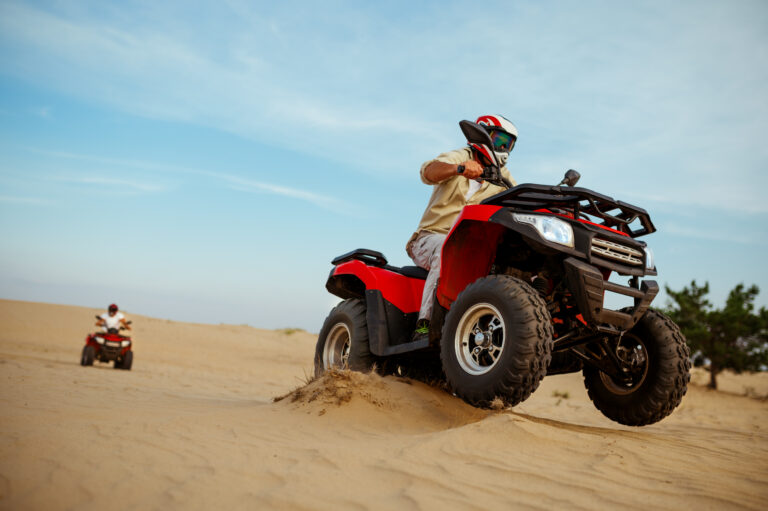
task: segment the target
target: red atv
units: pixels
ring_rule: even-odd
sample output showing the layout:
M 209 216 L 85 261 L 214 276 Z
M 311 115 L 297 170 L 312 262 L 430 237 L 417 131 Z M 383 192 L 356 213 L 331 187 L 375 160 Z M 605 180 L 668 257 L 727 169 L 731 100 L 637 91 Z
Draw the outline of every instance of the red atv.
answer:
M 118 328 L 109 328 L 106 333 L 99 333 L 89 334 L 86 339 L 86 343 L 82 351 L 81 360 L 81 365 L 86 366 L 92 366 L 95 360 L 104 363 L 108 363 L 114 360 L 114 369 L 121 369 L 130 370 L 132 365 L 133 355 L 131 337 L 118 333 L 124 328 L 122 325 Z M 126 324 L 132 324 L 129 320 Z M 96 319 L 101 319 L 99 315 Z
M 502 177 L 495 158 L 486 166 L 483 178 L 508 189 L 476 205 L 465 206 L 442 246 L 440 279 L 435 293 L 429 340 L 412 341 L 427 271 L 415 266 L 393 267 L 379 251 L 359 249 L 336 258 L 325 288 L 345 300 L 332 310 L 321 329 L 315 352 L 315 375 L 335 366 L 365 371 L 375 367 L 381 372 L 431 380 L 445 379 L 454 393 L 475 406 L 488 407 L 497 398 L 510 407 L 528 398 L 545 375 L 582 371 L 590 399 L 603 414 L 619 423 L 637 426 L 655 423 L 671 413 L 685 394 L 690 376 L 689 350 L 679 329 L 667 316 L 648 308 L 660 288 L 654 280 L 640 280 L 657 274 L 650 249 L 636 238 L 656 231 L 646 210 L 575 185 L 580 174 L 570 169 L 559 186 L 524 184 L 512 187 Z M 478 124 L 462 121 L 460 125 L 469 143 L 493 147 L 487 133 Z M 617 311 L 604 307 L 605 293 L 622 295 L 633 304 Z M 629 279 L 627 285 L 608 281 L 612 272 Z

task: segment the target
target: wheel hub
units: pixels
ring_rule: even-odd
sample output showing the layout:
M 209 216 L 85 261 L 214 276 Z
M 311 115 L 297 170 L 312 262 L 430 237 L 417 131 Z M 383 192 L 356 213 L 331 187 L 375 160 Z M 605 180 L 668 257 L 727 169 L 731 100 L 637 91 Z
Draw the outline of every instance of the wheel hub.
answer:
M 487 348 L 490 343 L 490 336 L 482 332 L 477 332 L 474 336 L 474 341 L 478 348 Z
M 465 312 L 460 320 L 456 333 L 455 344 L 457 358 L 462 369 L 470 374 L 477 375 L 485 374 L 495 366 L 503 350 L 505 338 L 502 318 L 500 312 L 493 305 L 486 303 L 479 303 L 471 307 Z
M 645 346 L 640 338 L 631 334 L 625 334 L 616 349 L 616 355 L 621 365 L 620 369 L 621 373 L 621 377 L 613 377 L 601 372 L 601 376 L 605 384 L 616 394 L 627 394 L 632 392 L 644 381 L 648 371 L 648 355 Z

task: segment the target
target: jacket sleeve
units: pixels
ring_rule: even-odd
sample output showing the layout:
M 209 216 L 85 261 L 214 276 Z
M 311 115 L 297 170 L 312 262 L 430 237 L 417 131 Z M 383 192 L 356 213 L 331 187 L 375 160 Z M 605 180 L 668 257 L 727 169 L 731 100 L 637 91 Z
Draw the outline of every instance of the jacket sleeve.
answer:
M 425 175 L 425 168 L 435 161 L 439 161 L 444 163 L 455 164 L 457 165 L 471 159 L 471 151 L 467 148 L 463 148 L 461 149 L 455 150 L 443 153 L 438 156 L 437 157 L 422 164 L 420 171 L 420 176 L 423 183 L 429 185 L 434 185 L 439 183 L 433 182 L 427 179 Z

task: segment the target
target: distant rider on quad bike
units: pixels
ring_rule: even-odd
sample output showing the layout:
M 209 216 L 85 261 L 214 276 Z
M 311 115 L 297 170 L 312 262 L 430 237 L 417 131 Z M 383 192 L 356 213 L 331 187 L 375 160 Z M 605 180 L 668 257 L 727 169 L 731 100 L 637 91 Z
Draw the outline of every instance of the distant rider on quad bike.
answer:
M 103 327 L 105 333 L 111 330 L 116 333 L 121 327 L 127 330 L 131 330 L 130 326 L 130 322 L 126 321 L 125 317 L 119 310 L 117 305 L 113 303 L 109 305 L 108 312 L 99 316 L 95 326 Z
M 422 182 L 433 186 L 433 192 L 417 229 L 406 245 L 406 251 L 416 264 L 429 272 L 425 282 L 416 330 L 413 335 L 414 342 L 429 337 L 429 321 L 432 311 L 432 302 L 439 276 L 441 250 L 446 237 L 459 214 L 467 204 L 478 204 L 505 189 L 478 178 L 483 174 L 483 168 L 492 163 L 493 159 L 485 146 L 471 144 L 466 147 L 444 153 L 422 165 L 420 173 Z M 486 130 L 491 138 L 496 158 L 501 165 L 501 174 L 511 187 L 516 184 L 506 167 L 507 158 L 514 146 L 518 135 L 516 126 L 501 115 L 483 115 L 475 121 Z

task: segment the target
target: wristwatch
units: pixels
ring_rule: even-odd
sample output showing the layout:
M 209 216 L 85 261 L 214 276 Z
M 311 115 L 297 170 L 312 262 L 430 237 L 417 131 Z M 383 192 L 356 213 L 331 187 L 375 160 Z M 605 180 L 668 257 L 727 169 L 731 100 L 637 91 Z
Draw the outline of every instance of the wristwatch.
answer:
M 463 174 L 465 170 L 465 166 L 463 164 L 459 164 L 457 167 L 457 174 Z

